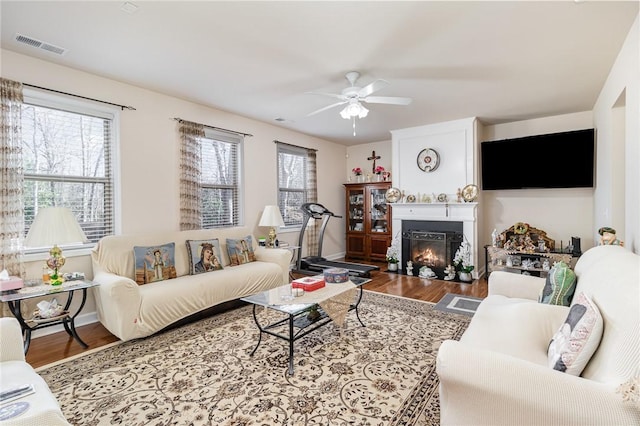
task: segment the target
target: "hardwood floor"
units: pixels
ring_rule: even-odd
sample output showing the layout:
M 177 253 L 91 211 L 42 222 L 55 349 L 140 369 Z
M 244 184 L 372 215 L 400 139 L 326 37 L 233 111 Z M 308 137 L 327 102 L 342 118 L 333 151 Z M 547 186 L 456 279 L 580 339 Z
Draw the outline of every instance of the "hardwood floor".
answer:
M 381 270 L 372 273 L 372 281 L 365 285 L 365 289 L 378 292 L 436 303 L 447 293 L 459 294 L 483 298 L 487 296 L 487 281 L 483 278 L 476 280 L 470 284 L 438 280 L 430 280 L 393 273 L 382 272 L 386 269 L 386 264 L 379 264 Z M 81 338 L 89 345 L 89 349 L 84 349 L 64 331 L 33 339 L 26 357 L 28 363 L 35 368 L 118 341 L 118 339 L 109 332 L 99 323 L 78 327 L 77 331 Z

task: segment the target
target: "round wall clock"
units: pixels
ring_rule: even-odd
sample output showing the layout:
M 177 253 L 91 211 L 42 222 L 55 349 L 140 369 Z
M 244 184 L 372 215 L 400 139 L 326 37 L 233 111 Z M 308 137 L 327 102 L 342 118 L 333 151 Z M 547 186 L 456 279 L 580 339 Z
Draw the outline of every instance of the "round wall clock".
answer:
M 417 164 L 420 169 L 425 172 L 431 172 L 437 169 L 439 165 L 439 155 L 434 149 L 429 148 L 421 150 L 417 157 Z

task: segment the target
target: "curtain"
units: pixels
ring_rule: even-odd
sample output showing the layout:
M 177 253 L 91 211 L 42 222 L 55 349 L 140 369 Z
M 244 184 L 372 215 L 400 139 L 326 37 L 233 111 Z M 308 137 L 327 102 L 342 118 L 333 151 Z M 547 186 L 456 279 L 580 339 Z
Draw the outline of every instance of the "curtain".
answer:
M 198 139 L 205 136 L 204 130 L 204 126 L 201 124 L 181 120 L 179 126 L 179 131 L 181 140 L 180 153 L 181 157 L 180 170 L 180 230 L 202 229 L 202 213 L 200 207 L 201 160 L 200 155 L 200 142 Z
M 21 115 L 23 98 L 22 83 L 0 78 L 1 127 L 0 144 L 0 269 L 6 269 L 10 275 L 25 277 L 22 259 L 22 246 L 24 234 L 23 172 L 21 123 Z
M 307 203 L 317 202 L 317 175 L 316 150 L 308 150 L 307 155 L 307 165 L 308 169 L 307 178 Z M 311 220 L 307 228 L 307 252 L 309 255 L 318 254 L 318 231 L 317 220 Z
M 0 119 L 0 270 L 6 270 L 11 275 L 26 278 L 25 269 L 22 261 L 24 228 L 23 179 L 21 116 L 23 98 L 22 83 L 0 78 L 0 101 L 2 113 Z M 7 303 L 2 303 L 0 313 L 2 317 L 12 316 Z

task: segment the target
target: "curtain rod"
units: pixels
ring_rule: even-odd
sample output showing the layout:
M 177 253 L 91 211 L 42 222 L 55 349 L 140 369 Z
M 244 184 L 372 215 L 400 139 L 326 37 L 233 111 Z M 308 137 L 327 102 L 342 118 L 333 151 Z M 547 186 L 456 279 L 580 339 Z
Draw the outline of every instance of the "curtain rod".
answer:
M 34 85 L 26 83 L 22 83 L 22 85 L 32 88 L 48 91 L 56 93 L 75 97 L 83 99 L 97 102 L 119 107 L 122 110 L 126 109 L 131 110 L 135 110 L 137 109 L 131 106 L 127 106 L 100 100 L 70 93 L 56 90 Z
M 212 129 L 229 133 L 233 134 L 246 136 L 251 137 L 254 135 L 250 134 L 236 131 L 208 125 L 204 124 L 201 124 L 205 127 Z M 186 120 L 176 117 L 172 118 L 181 123 L 184 121 L 188 121 L 190 120 Z M 200 124 L 202 123 L 198 123 L 196 124 Z
M 281 144 L 296 148 L 303 149 L 310 151 L 317 152 L 318 150 L 316 149 L 303 147 L 287 143 L 277 140 L 273 140 L 274 144 L 275 143 Z

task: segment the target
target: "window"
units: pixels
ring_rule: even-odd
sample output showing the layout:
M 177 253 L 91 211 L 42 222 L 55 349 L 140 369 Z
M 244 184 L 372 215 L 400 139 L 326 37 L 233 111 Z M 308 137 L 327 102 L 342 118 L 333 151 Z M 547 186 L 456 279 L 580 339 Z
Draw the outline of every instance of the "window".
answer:
M 307 202 L 308 185 L 308 181 L 307 177 L 308 173 L 307 149 L 296 147 L 278 142 L 278 188 L 279 195 L 278 204 L 284 220 L 285 226 L 298 226 L 302 225 L 303 217 L 300 207 Z
M 26 92 L 22 110 L 22 128 L 24 185 L 23 189 L 24 203 L 25 236 L 39 209 L 51 206 L 63 206 L 71 209 L 90 242 L 94 243 L 104 236 L 114 234 L 114 224 L 112 156 L 112 149 L 115 144 L 113 131 L 116 114 L 113 110 L 95 111 L 90 104 L 63 101 L 45 96 L 31 97 Z
M 241 211 L 240 200 L 240 155 L 243 139 L 242 135 L 229 134 L 205 127 L 205 138 L 200 138 L 201 146 L 201 198 L 202 228 L 209 228 L 238 226 L 240 223 Z

